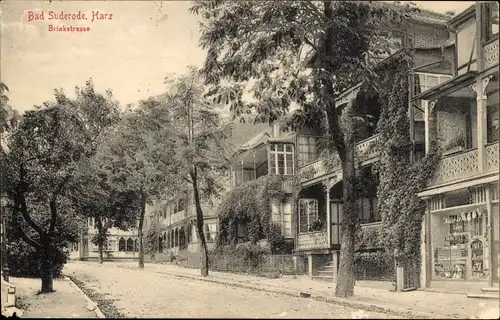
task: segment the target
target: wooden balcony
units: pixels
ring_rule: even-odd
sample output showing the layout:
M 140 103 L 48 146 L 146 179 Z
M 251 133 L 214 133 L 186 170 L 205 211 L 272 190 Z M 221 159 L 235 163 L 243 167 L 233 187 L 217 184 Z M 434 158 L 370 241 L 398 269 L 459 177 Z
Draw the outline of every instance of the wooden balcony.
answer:
M 492 39 L 492 40 L 483 45 L 484 67 L 484 69 L 488 69 L 499 64 L 499 57 L 498 53 L 499 49 L 499 38 L 497 37 L 496 39 Z
M 477 148 L 472 150 L 469 150 L 456 154 L 445 156 L 439 163 L 432 178 L 428 181 L 428 185 L 438 185 L 451 182 L 456 181 L 475 176 L 479 174 L 479 156 Z M 494 143 L 486 146 L 486 157 L 484 173 L 488 173 L 498 171 L 499 161 L 499 142 Z
M 308 233 L 299 234 L 297 238 L 297 245 L 296 249 L 300 251 L 314 250 L 323 249 L 329 249 L 327 230 L 322 230 L 324 231 L 319 231 Z
M 321 159 L 311 163 L 310 163 L 298 169 L 299 173 L 303 175 L 302 182 L 304 182 L 315 179 L 336 171 L 341 169 L 338 155 L 334 154 L 333 165 L 329 169 L 328 161 L 324 159 Z M 373 144 L 379 139 L 380 135 L 375 135 L 367 139 L 361 141 L 356 144 L 356 157 L 361 161 L 362 165 L 372 162 L 376 159 L 378 155 L 378 151 L 374 148 L 373 149 Z

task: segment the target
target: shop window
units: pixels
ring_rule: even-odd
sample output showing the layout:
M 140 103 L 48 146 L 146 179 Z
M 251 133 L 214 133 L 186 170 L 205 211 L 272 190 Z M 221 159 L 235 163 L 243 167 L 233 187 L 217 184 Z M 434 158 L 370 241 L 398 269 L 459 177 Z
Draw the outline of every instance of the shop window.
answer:
M 484 253 L 486 237 L 486 211 L 482 209 L 472 211 L 448 215 L 441 217 L 441 228 L 438 223 L 434 227 L 443 231 L 434 233 L 434 234 L 439 235 L 432 240 L 434 249 L 434 277 L 437 279 L 441 278 L 456 279 L 479 279 L 484 280 L 487 276 L 488 272 Z

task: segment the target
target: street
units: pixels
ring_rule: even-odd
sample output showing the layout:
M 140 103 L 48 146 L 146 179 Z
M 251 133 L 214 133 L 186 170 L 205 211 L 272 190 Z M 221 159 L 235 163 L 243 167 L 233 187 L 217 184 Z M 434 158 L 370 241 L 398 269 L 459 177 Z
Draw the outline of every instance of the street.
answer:
M 169 275 L 123 268 L 104 264 L 100 266 L 96 264 L 73 262 L 65 265 L 65 274 L 74 277 L 83 282 L 94 290 L 108 297 L 121 314 L 126 317 L 170 317 L 247 318 L 344 318 L 348 319 L 359 318 L 394 318 L 393 316 L 363 311 L 321 302 L 305 298 L 298 298 L 212 283 L 197 280 L 183 279 Z

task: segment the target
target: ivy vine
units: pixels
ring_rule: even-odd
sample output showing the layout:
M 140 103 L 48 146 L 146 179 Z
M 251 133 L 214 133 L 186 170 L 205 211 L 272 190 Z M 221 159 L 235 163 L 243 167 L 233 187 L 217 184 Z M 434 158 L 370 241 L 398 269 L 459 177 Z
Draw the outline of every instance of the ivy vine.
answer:
M 269 242 L 272 252 L 282 241 L 282 236 L 276 233 L 279 228 L 273 227 L 271 216 L 271 201 L 282 202 L 287 196 L 291 196 L 293 206 L 292 210 L 295 210 L 295 204 L 298 198 L 300 191 L 300 176 L 291 176 L 267 175 L 235 187 L 225 198 L 219 207 L 218 212 L 220 231 L 218 234 L 217 243 L 218 246 L 229 244 L 233 245 L 237 243 L 237 226 L 240 222 L 245 225 L 249 241 L 253 244 L 256 244 L 258 240 L 266 238 Z M 289 190 L 283 188 L 285 181 L 290 186 Z
M 381 134 L 377 147 L 380 157 L 374 168 L 379 175 L 379 182 L 377 190 L 378 210 L 382 218 L 381 241 L 388 252 L 392 254 L 396 248 L 405 257 L 414 261 L 419 265 L 420 259 L 421 230 L 422 222 L 425 211 L 425 202 L 416 194 L 424 188 L 427 180 L 431 177 L 438 163 L 441 154 L 438 149 L 433 146 L 430 153 L 420 160 L 411 162 L 410 157 L 412 146 L 410 135 L 410 123 L 408 115 L 408 83 L 410 66 L 403 58 L 396 59 L 381 71 L 381 82 L 380 99 L 382 107 L 376 130 Z

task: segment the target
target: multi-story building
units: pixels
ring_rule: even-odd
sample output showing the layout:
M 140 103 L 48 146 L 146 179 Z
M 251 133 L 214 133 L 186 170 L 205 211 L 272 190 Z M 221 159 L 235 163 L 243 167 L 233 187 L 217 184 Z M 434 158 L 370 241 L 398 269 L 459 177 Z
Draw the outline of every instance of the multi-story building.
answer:
M 135 228 L 125 231 L 115 228 L 110 228 L 108 238 L 103 248 L 103 256 L 105 259 L 120 258 L 138 259 L 138 241 L 137 228 Z M 98 247 L 92 241 L 92 237 L 97 234 L 94 218 L 87 218 L 87 229 L 81 234 L 79 242 L 73 244 L 70 250 L 70 258 L 82 260 L 95 259 L 99 256 Z
M 421 286 L 429 286 L 432 281 L 448 278 L 492 283 L 498 280 L 499 241 L 498 192 L 498 5 L 494 3 L 479 3 L 453 18 L 423 10 L 414 14 L 410 24 L 388 35 L 394 40 L 413 47 L 414 51 L 412 78 L 408 104 L 414 148 L 414 157 L 418 158 L 430 151 L 431 140 L 439 140 L 445 152 L 433 176 L 419 195 L 427 200 L 427 211 L 423 227 Z M 320 134 L 307 129 L 292 133 L 284 133 L 278 123 L 271 126 L 255 126 L 253 132 L 246 130 L 246 138 L 240 141 L 232 168 L 233 186 L 269 175 L 301 175 L 301 191 L 296 204 L 291 197 L 285 197 L 282 203 L 271 203 L 271 219 L 282 226 L 283 235 L 294 242 L 294 253 L 297 263 L 306 259 L 310 276 L 335 279 L 339 261 L 340 239 L 340 225 L 342 210 L 342 171 L 338 162 L 327 165 L 328 161 L 321 157 Z M 358 206 L 362 229 L 381 228 L 381 218 L 377 211 L 377 177 L 372 177 L 370 184 L 366 186 Z M 369 175 L 372 170 L 366 170 L 379 160 L 376 150 L 369 147 L 379 138 L 375 127 L 369 127 L 357 137 L 356 154 L 362 157 L 361 170 Z M 163 217 L 171 228 L 165 239 L 170 247 L 183 243 L 179 231 L 188 215 L 184 205 L 175 204 L 171 214 L 165 213 Z M 337 108 L 342 108 L 353 101 L 361 87 L 356 86 L 340 94 L 336 102 Z M 237 227 L 239 241 L 246 241 L 245 225 Z M 206 230 L 218 233 L 214 218 L 215 226 Z M 182 213 L 180 218 L 173 218 L 178 212 Z
M 415 96 L 414 101 L 423 106 L 425 131 L 425 151 L 428 152 L 432 141 L 437 140 L 448 147 L 427 186 L 419 195 L 426 200 L 427 206 L 422 234 L 422 265 L 421 284 L 427 287 L 438 281 L 452 279 L 464 282 L 475 282 L 479 286 L 498 285 L 500 271 L 499 266 L 499 209 L 498 205 L 499 161 L 499 74 L 498 2 L 478 2 L 449 21 L 448 24 L 456 43 L 452 78 Z
M 170 198 L 166 200 L 158 201 L 152 206 L 148 206 L 149 213 L 149 226 L 155 224 L 158 229 L 159 235 L 156 246 L 155 260 L 170 260 L 174 258 L 180 260 L 193 259 L 192 265 L 196 265 L 199 242 L 196 231 L 196 215 L 193 190 L 188 187 L 185 190 L 181 191 Z M 216 215 L 219 202 L 218 199 L 207 197 L 201 194 L 201 204 L 204 215 L 204 233 L 208 249 L 214 248 L 218 230 L 218 219 Z M 252 135 L 266 127 L 266 125 L 257 125 L 241 123 L 234 123 L 232 131 L 231 141 L 233 145 L 239 146 Z M 230 179 L 228 176 L 226 181 L 221 181 L 224 185 L 229 183 Z
M 281 203 L 272 203 L 272 220 L 282 224 L 283 236 L 294 240 L 294 253 L 297 263 L 307 260 L 309 275 L 313 277 L 332 279 L 336 277 L 339 262 L 340 242 L 340 225 L 342 210 L 342 170 L 336 156 L 333 154 L 334 163 L 321 157 L 320 132 L 306 129 L 290 134 L 282 133 L 278 123 L 258 134 L 241 146 L 234 169 L 237 184 L 253 180 L 267 174 L 280 175 L 301 175 L 301 190 L 297 204 L 292 203 L 293 199 L 289 196 Z M 423 10 L 413 16 L 412 21 L 404 29 L 396 27 L 394 32 L 388 35 L 391 40 L 413 47 L 414 53 L 413 86 L 410 91 L 414 93 L 420 93 L 449 80 L 452 76 L 454 61 L 454 40 L 445 23 L 450 17 Z M 376 195 L 377 177 L 371 177 L 371 183 L 365 187 L 362 197 L 358 200 L 359 216 L 362 222 L 362 228 L 380 228 L 381 218 L 377 211 L 377 200 Z M 357 136 L 356 151 L 358 157 L 362 158 L 361 168 L 369 177 L 371 174 L 370 166 L 379 160 L 377 152 L 369 147 L 378 139 L 375 127 L 367 127 Z M 424 133 L 425 129 L 423 114 L 417 112 L 413 124 L 415 150 L 418 156 L 425 151 Z M 360 89 L 360 84 L 340 94 L 336 102 L 337 108 L 342 108 L 353 101 Z M 384 64 L 390 57 L 380 57 L 380 65 Z M 244 240 L 244 235 L 242 231 L 239 235 Z M 410 97 L 408 97 L 408 108 L 410 108 Z

